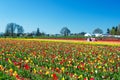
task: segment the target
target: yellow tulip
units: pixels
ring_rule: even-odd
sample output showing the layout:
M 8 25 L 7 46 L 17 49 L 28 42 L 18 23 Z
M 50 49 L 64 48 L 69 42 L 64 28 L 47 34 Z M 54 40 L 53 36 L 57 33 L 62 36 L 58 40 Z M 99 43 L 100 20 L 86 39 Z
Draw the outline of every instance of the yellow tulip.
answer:
M 34 74 L 36 74 L 36 72 L 37 72 L 35 68 L 34 69 Z
M 30 60 L 29 56 L 28 59 L 29 60 Z
M 47 70 L 45 74 L 47 75 L 51 72 L 48 71 Z
M 7 70 L 5 72 L 7 75 L 9 71 Z
M 12 67 L 11 69 L 10 67 L 9 72 L 12 73 L 13 71 Z
M 30 60 L 25 60 L 26 63 L 30 62 L 28 61 Z
M 103 67 L 102 66 L 98 66 L 99 69 Z
M 17 76 L 17 72 L 15 71 L 14 70 L 13 76 Z
M 61 69 L 63 73 L 65 69 L 65 68 L 63 66 Z
M 81 75 L 77 78 L 83 78 L 83 75 Z
M 61 80 L 65 80 L 64 76 Z
M 2 65 L 0 65 L 0 70 L 3 71 L 4 69 Z
M 9 58 L 8 61 L 11 65 L 12 63 L 12 62 Z
M 42 70 L 39 71 L 42 72 Z

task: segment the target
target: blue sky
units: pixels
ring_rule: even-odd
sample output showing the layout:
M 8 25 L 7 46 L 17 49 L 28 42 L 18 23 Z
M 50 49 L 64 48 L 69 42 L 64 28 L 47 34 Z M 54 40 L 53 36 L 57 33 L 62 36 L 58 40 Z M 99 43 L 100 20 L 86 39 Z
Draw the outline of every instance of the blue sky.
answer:
M 36 31 L 36 30 L 39 26 L 40 30 L 40 31 L 51 34 L 59 33 L 62 27 L 68 27 L 71 31 L 73 33 L 85 32 L 89 32 L 92 33 L 94 29 L 98 28 L 98 27 L 102 29 L 104 32 L 105 34 L 107 28 L 111 28 L 113 26 L 118 26 L 116 25 L 120 24 L 120 0 L 0 0 L 0 32 L 4 32 L 6 27 L 7 23 L 13 22 L 23 26 L 25 31 L 25 32 L 29 32 Z

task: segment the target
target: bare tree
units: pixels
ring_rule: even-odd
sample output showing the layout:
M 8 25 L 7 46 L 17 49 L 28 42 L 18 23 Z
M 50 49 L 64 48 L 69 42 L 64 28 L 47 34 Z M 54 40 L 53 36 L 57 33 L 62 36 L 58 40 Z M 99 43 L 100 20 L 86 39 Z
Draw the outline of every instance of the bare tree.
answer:
M 9 23 L 8 25 L 7 23 L 5 34 L 11 36 L 13 36 L 15 31 L 16 26 L 15 25 L 17 24 L 13 23 Z
M 23 34 L 24 30 L 22 26 L 18 25 L 17 26 L 17 35 L 20 36 L 18 35 Z
M 14 36 L 15 32 L 16 28 L 17 30 L 17 34 L 22 34 L 24 31 L 23 27 L 15 23 L 8 23 L 6 27 L 5 34 L 7 36 Z

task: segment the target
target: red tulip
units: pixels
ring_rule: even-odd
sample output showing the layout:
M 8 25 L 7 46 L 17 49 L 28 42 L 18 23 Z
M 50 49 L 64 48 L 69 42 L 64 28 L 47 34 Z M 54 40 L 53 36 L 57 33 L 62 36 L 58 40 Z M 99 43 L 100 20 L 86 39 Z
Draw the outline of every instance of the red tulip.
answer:
M 90 78 L 90 80 L 96 80 L 94 78 Z
M 16 79 L 20 79 L 19 75 L 16 75 Z
M 27 64 L 25 64 L 24 67 L 27 71 L 28 70 L 30 69 L 30 66 Z
M 53 80 L 58 80 L 58 78 L 56 74 L 53 74 Z

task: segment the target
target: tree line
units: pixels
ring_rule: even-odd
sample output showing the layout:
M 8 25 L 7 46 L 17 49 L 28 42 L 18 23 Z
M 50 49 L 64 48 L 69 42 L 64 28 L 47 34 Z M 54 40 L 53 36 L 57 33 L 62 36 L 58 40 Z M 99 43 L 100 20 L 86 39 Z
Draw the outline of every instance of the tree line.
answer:
M 113 26 L 110 30 L 108 27 L 107 32 L 107 33 L 113 35 L 120 35 L 120 25 L 116 26 L 117 27 Z
M 6 27 L 6 29 L 4 35 L 5 36 L 9 36 L 13 37 L 14 36 L 24 36 L 27 34 L 23 32 L 25 31 L 24 30 L 23 26 L 20 25 L 15 23 L 8 23 Z M 86 34 L 86 32 L 76 33 L 71 33 L 70 29 L 66 28 L 68 27 L 63 27 L 60 31 L 61 35 L 63 36 L 76 35 L 82 35 Z M 116 35 L 120 35 L 120 25 L 119 25 L 115 27 L 113 26 L 110 30 L 108 27 L 107 31 L 107 34 Z M 26 35 L 29 36 L 34 36 L 32 35 L 37 36 L 43 36 L 46 34 L 44 32 L 40 32 L 40 30 L 38 27 L 37 30 Z M 102 29 L 98 28 L 96 28 L 95 30 L 94 28 L 93 34 L 103 34 L 103 33 Z M 48 35 L 49 37 L 49 34 Z

